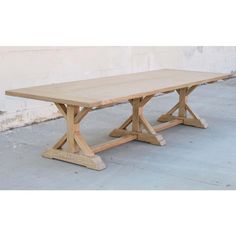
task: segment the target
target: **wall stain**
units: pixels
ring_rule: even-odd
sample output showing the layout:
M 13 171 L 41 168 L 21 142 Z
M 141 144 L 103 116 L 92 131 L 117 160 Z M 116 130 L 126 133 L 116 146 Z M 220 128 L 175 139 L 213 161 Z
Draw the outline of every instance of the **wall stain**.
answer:
M 189 58 L 193 57 L 196 51 L 196 47 L 194 46 L 190 46 L 192 47 L 185 47 L 183 50 L 183 54 L 184 52 L 185 57 Z
M 6 113 L 5 111 L 1 111 L 0 109 L 0 115 L 2 115 Z
M 1 125 L 8 124 L 14 122 L 22 122 L 23 120 L 23 115 L 17 115 L 13 118 L 9 118 L 5 120 L 4 119 L 1 123 Z
M 199 53 L 203 53 L 203 51 L 204 47 L 202 46 L 197 46 L 196 48 Z
M 0 127 L 0 132 L 3 132 L 17 128 L 19 128 L 33 125 L 52 120 L 54 120 L 62 118 L 62 116 L 57 112 L 56 112 L 52 114 L 56 116 L 50 118 L 46 117 L 40 117 L 33 119 L 35 120 L 29 121 L 24 120 L 24 116 L 22 115 L 16 115 L 15 117 L 6 119 L 2 121 L 1 120 Z
M 202 46 L 193 46 L 191 47 L 185 47 L 183 50 L 184 55 L 188 58 L 193 57 L 196 52 L 202 54 L 204 50 L 204 47 Z

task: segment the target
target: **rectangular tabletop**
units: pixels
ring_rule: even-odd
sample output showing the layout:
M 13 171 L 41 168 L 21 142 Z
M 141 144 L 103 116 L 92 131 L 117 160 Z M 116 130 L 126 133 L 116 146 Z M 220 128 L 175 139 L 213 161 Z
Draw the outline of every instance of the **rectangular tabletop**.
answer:
M 94 107 L 122 102 L 143 96 L 155 94 L 181 88 L 188 87 L 200 84 L 217 81 L 218 80 L 229 78 L 231 74 L 213 73 L 178 70 L 163 69 L 152 71 L 107 77 L 97 79 L 81 80 L 77 81 L 53 84 L 6 91 L 7 95 L 15 96 L 34 99 L 72 105 L 87 107 Z

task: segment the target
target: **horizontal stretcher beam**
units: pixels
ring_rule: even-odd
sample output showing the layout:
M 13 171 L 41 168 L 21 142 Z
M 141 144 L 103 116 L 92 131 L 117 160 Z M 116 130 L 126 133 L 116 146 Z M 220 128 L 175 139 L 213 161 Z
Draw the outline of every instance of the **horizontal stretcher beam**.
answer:
M 127 143 L 136 139 L 137 139 L 137 134 L 136 134 L 131 131 L 127 131 L 127 133 L 130 133 L 113 140 L 109 141 L 104 143 L 93 146 L 91 148 L 95 154 L 96 153 L 115 147 L 126 143 Z M 158 132 L 164 130 L 178 125 L 183 123 L 183 121 L 179 119 L 176 119 L 171 121 L 163 123 L 159 125 L 153 126 L 153 129 Z
M 174 119 L 176 120 L 172 120 L 155 126 L 153 126 L 153 129 L 157 132 L 159 132 L 166 129 L 176 126 L 183 123 L 183 120 L 179 119 Z
M 126 143 L 134 140 L 137 139 L 137 135 L 125 135 L 117 139 L 113 140 L 100 144 L 93 146 L 90 148 L 92 149 L 94 153 L 96 153 L 112 148 Z

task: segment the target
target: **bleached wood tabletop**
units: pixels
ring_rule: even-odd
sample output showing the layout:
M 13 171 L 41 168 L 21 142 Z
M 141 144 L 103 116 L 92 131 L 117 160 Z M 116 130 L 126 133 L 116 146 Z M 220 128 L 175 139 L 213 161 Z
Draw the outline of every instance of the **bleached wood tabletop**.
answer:
M 5 91 L 7 95 L 15 96 L 53 102 L 65 118 L 67 125 L 67 131 L 51 149 L 44 152 L 43 156 L 49 158 L 61 160 L 74 163 L 98 170 L 105 168 L 105 165 L 101 158 L 95 154 L 104 150 L 134 140 L 142 141 L 157 145 L 163 145 L 166 143 L 162 136 L 156 132 L 181 124 L 189 125 L 201 128 L 206 128 L 207 124 L 194 113 L 187 102 L 187 98 L 192 91 L 198 86 L 202 84 L 215 82 L 219 80 L 224 80 L 230 78 L 231 74 L 201 72 L 165 69 L 159 70 L 137 73 L 101 78 L 46 85 Z M 129 101 L 132 106 L 132 114 L 119 128 L 112 131 L 110 135 L 118 138 L 103 144 L 93 146 L 89 146 L 80 132 L 79 125 L 82 119 L 86 116 L 88 112 L 108 106 L 124 102 Z M 157 120 L 165 123 L 152 127 L 143 114 L 143 109 L 147 102 L 154 96 L 159 93 L 168 93 L 176 90 L 179 95 L 179 101 L 172 109 L 162 116 Z M 173 114 L 178 111 L 177 115 Z M 131 125 L 131 129 L 127 128 Z

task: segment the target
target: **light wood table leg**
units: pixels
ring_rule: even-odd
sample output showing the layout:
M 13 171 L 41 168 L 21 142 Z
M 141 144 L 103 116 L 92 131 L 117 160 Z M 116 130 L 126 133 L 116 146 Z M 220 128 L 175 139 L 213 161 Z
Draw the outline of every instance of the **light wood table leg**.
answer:
M 130 102 L 132 106 L 132 115 L 118 128 L 113 130 L 110 134 L 110 136 L 115 137 L 123 137 L 129 135 L 133 135 L 136 137 L 135 140 L 146 142 L 156 145 L 158 145 L 162 146 L 166 144 L 166 142 L 160 134 L 156 133 L 155 129 L 156 128 L 151 126 L 151 125 L 146 119 L 143 114 L 143 108 L 146 103 L 153 97 L 153 95 L 142 98 L 138 98 L 130 100 Z M 131 125 L 131 129 L 127 128 Z
M 185 88 L 176 90 L 179 95 L 179 102 L 165 114 L 159 117 L 157 121 L 164 122 L 170 122 L 174 120 L 178 120 L 182 121 L 182 124 L 185 125 L 192 126 L 200 128 L 207 128 L 208 126 L 205 120 L 200 118 L 196 113 L 194 113 L 188 104 L 188 97 L 190 94 L 197 86 L 193 86 L 189 88 Z M 177 115 L 174 115 L 175 112 L 178 112 Z
M 92 149 L 87 143 L 84 138 L 81 134 L 79 128 L 79 124 L 83 117 L 92 109 L 88 108 L 84 108 L 80 111 L 79 107 L 71 106 L 69 105 L 67 106 L 63 104 L 55 104 L 64 117 L 66 121 L 67 125 L 67 131 L 52 148 L 46 151 L 42 155 L 47 158 L 55 159 L 80 165 L 96 170 L 101 170 L 105 168 L 105 165 L 101 158 L 97 155 L 95 153 Z

